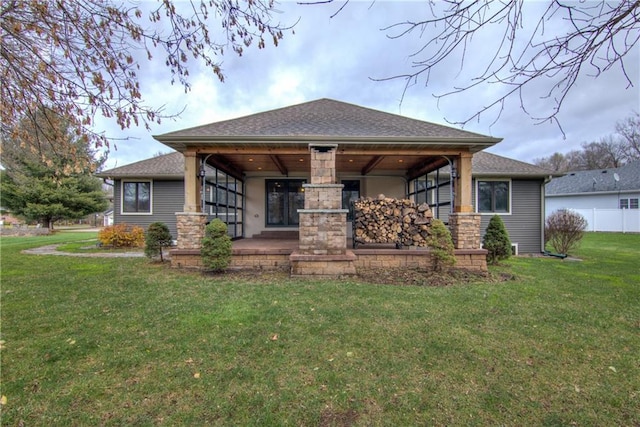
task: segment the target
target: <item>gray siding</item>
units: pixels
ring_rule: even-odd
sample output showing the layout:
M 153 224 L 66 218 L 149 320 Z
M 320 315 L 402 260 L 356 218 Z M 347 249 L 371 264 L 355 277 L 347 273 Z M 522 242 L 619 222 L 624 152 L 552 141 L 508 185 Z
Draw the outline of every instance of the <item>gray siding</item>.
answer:
M 511 215 L 500 215 L 507 229 L 512 243 L 518 243 L 518 247 L 519 253 L 539 253 L 541 250 L 541 237 L 543 232 L 542 217 L 541 194 L 542 180 L 520 180 L 512 179 L 512 188 Z M 492 215 L 482 215 L 481 227 L 482 235 L 484 234 Z M 474 189 L 473 199 L 475 202 L 475 192 L 476 186 L 474 179 L 473 191 Z
M 146 230 L 151 223 L 156 222 L 162 222 L 167 225 L 174 239 L 177 239 L 176 218 L 175 213 L 183 211 L 184 201 L 184 184 L 182 180 L 166 181 L 152 180 L 152 215 L 129 215 L 121 213 L 121 205 L 122 201 L 121 194 L 122 189 L 121 180 L 114 181 L 114 224 L 119 224 L 124 223 L 141 226 Z M 127 181 L 135 181 L 135 179 L 127 179 Z

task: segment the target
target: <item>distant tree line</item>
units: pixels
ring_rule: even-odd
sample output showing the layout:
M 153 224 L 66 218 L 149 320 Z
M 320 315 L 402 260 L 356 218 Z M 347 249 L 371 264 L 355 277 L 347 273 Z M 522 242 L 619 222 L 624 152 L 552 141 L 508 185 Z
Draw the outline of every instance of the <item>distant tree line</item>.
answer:
M 625 119 L 617 122 L 615 128 L 615 133 L 602 138 L 596 142 L 582 142 L 581 149 L 569 151 L 565 154 L 556 152 L 549 156 L 535 159 L 534 164 L 552 171 L 560 172 L 612 168 L 619 167 L 627 163 L 640 160 L 640 113 L 635 112 Z

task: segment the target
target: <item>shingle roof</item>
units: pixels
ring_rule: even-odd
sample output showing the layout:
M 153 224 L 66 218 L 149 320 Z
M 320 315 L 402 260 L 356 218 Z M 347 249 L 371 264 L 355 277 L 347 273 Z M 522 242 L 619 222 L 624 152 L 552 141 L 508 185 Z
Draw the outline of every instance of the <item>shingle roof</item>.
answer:
M 482 151 L 474 154 L 472 165 L 472 171 L 474 176 L 487 176 L 496 175 L 516 177 L 536 177 L 545 178 L 555 173 L 528 163 L 486 152 Z
M 494 144 L 500 140 L 479 134 L 441 125 L 405 117 L 330 99 L 326 98 L 228 120 L 213 123 L 159 135 L 154 138 L 164 142 L 168 139 L 196 137 L 358 137 L 383 138 L 400 138 L 404 137 L 456 139 L 492 139 Z
M 546 195 L 550 196 L 591 193 L 630 191 L 640 191 L 640 160 L 617 168 L 613 168 L 571 172 L 562 177 L 553 179 L 546 185 L 545 190 Z M 618 180 L 615 179 L 617 173 Z
M 184 156 L 178 152 L 174 152 L 101 172 L 95 175 L 105 178 L 182 178 L 184 174 Z M 473 176 L 500 176 L 523 177 L 548 177 L 552 172 L 527 163 L 485 152 L 474 153 L 472 168 Z
M 182 179 L 184 175 L 184 157 L 182 153 L 176 152 L 157 156 L 119 167 L 103 171 L 94 175 L 104 178 L 151 178 Z

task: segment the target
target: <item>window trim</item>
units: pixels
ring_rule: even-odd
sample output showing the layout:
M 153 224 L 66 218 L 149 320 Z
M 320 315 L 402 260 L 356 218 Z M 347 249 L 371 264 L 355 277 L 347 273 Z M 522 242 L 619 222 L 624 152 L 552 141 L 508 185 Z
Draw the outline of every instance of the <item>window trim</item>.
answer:
M 491 216 L 495 215 L 508 216 L 512 215 L 513 191 L 513 182 L 511 178 L 484 178 L 480 179 L 475 179 L 475 185 L 474 183 L 475 191 L 475 212 L 487 216 Z M 508 208 L 507 212 L 497 212 L 493 211 L 489 212 L 483 212 L 479 211 L 479 182 L 506 182 L 508 185 Z
M 627 197 L 623 198 L 620 198 L 618 204 L 618 209 L 622 209 L 635 210 L 640 208 L 639 203 L 639 198 L 633 197 Z M 623 202 L 626 202 L 626 206 L 623 207 Z
M 153 215 L 153 180 L 146 179 L 132 180 L 134 179 L 121 180 L 120 191 L 120 214 L 124 216 L 125 215 L 138 216 Z M 150 201 L 149 206 L 149 212 L 128 212 L 124 210 L 124 197 L 125 193 L 124 188 L 126 183 L 149 183 L 149 189 L 150 187 L 149 196 Z

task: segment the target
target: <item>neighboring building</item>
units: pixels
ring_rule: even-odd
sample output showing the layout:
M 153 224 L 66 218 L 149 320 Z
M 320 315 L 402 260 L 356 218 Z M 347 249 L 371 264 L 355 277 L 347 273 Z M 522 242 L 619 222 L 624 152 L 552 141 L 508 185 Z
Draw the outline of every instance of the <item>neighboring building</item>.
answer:
M 481 151 L 500 141 L 494 138 L 327 99 L 302 104 L 162 135 L 155 138 L 178 151 L 102 172 L 97 176 L 114 180 L 114 222 L 137 224 L 145 227 L 156 220 L 166 223 L 179 242 L 178 218 L 189 212 L 206 214 L 207 220 L 218 216 L 228 224 L 230 235 L 237 238 L 250 237 L 276 231 L 299 231 L 301 212 L 319 209 L 305 209 L 305 198 L 313 188 L 314 173 L 323 175 L 323 168 L 311 172 L 314 153 L 333 152 L 335 164 L 331 180 L 340 186 L 342 210 L 348 210 L 350 199 L 381 194 L 396 198 L 412 197 L 416 202 L 429 202 L 436 215 L 456 228 L 456 216 L 478 214 L 482 234 L 493 214 L 501 215 L 519 253 L 538 253 L 543 248 L 544 184 L 550 172 L 532 165 Z M 450 164 L 456 172 L 451 181 Z
M 638 209 L 640 196 L 640 161 L 636 161 L 617 168 L 600 169 L 570 172 L 561 177 L 552 179 L 546 186 L 546 216 L 559 209 Z
M 639 208 L 640 192 L 640 161 L 636 161 L 617 168 L 613 168 L 571 172 L 559 178 L 555 178 L 546 185 L 546 216 L 560 209 L 571 209 L 583 215 L 588 223 L 588 231 L 635 232 L 640 232 L 640 212 Z

